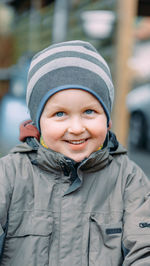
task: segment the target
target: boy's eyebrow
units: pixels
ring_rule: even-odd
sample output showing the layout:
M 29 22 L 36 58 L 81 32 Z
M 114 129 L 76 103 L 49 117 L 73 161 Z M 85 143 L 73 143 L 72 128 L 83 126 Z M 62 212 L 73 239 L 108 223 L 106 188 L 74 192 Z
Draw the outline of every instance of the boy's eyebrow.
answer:
M 98 108 L 99 107 L 103 109 L 102 105 L 98 102 L 93 102 L 89 103 L 84 103 L 86 104 L 82 105 L 82 109 Z M 53 102 L 52 104 L 51 102 L 51 106 L 53 106 L 53 108 L 56 108 L 56 111 L 61 109 L 63 110 L 68 108 L 67 104 L 66 103 L 62 104 L 64 103 L 60 104 L 62 103 Z M 51 111 L 51 108 L 47 106 L 45 106 L 45 108 L 48 112 Z
M 50 107 L 51 106 L 57 110 L 58 108 L 58 110 L 61 109 L 67 108 L 67 105 L 62 105 L 55 103 L 51 103 L 51 105 L 49 105 L 45 106 L 44 110 L 49 111 L 47 112 L 52 111 Z
M 82 107 L 91 108 L 95 108 L 101 106 L 99 107 L 103 108 L 101 104 L 98 102 L 94 103 L 96 102 L 92 103 L 84 104 L 86 105 Z
M 100 105 L 102 107 L 100 103 L 98 102 L 96 103 L 86 103 L 83 105 L 81 106 L 84 108 L 88 108 L 86 107 L 90 108 L 88 107 L 93 107 L 93 108 Z M 59 108 L 67 108 L 67 104 L 64 104 L 52 103 L 54 107 Z
M 50 104 L 54 107 L 61 108 L 67 107 L 67 105 L 65 104 L 52 103 Z

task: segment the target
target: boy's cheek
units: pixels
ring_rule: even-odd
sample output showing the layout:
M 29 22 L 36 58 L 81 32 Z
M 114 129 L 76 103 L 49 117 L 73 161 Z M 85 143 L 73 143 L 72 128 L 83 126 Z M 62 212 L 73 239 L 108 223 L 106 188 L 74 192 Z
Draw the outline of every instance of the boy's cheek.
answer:
M 65 133 L 61 131 L 59 127 L 53 128 L 55 127 L 51 127 L 47 129 L 47 127 L 44 132 L 43 130 L 42 136 L 45 137 L 45 140 L 50 141 L 50 140 L 54 142 L 62 139 L 62 137 L 64 134 Z
M 46 123 L 42 123 L 41 126 L 41 132 L 52 135 L 58 134 L 62 131 L 64 130 L 60 124 L 58 123 L 52 123 L 44 122 Z

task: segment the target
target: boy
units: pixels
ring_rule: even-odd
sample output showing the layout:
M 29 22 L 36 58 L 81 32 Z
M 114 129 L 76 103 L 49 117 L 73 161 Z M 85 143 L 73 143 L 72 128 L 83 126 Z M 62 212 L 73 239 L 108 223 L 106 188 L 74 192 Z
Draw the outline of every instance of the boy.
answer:
M 15 148 L 10 154 L 0 160 L 0 198 L 1 266 L 7 266 L 71 266 L 116 266 L 125 265 L 146 266 L 150 265 L 150 215 L 149 182 L 140 168 L 127 158 L 126 151 L 117 141 L 114 135 L 110 130 L 111 126 L 110 116 L 112 107 L 114 90 L 109 69 L 106 63 L 91 44 L 81 41 L 71 41 L 53 45 L 37 54 L 32 60 L 28 78 L 27 95 L 27 102 L 32 121 L 27 121 L 22 125 L 20 138 L 24 143 Z

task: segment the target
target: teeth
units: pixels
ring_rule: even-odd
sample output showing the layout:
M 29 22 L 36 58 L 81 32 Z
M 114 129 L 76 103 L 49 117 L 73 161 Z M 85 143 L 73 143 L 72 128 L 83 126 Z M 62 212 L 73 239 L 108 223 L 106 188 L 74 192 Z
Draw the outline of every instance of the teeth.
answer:
M 82 140 L 78 141 L 69 141 L 69 143 L 77 145 L 77 144 L 81 144 L 85 142 L 85 140 Z

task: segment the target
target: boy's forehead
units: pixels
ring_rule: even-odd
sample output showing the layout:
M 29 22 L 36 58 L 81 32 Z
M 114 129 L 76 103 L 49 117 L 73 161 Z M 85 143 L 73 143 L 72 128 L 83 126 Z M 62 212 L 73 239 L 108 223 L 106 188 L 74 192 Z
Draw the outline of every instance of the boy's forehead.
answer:
M 89 92 L 82 89 L 72 88 L 68 88 L 70 89 L 62 90 L 57 92 L 51 96 L 50 96 L 49 100 L 54 101 L 62 100 L 62 101 L 66 100 L 67 102 L 67 99 L 72 100 L 73 100 L 77 97 L 81 97 L 84 101 L 85 96 L 87 100 L 88 99 L 93 99 L 94 102 L 94 100 L 98 102 L 99 102 L 93 94 Z
M 92 93 L 79 89 L 70 88 L 70 89 L 59 91 L 54 94 L 48 99 L 46 104 L 44 108 L 47 106 L 49 109 L 49 107 L 51 108 L 52 106 L 57 108 L 58 107 L 69 107 L 68 105 L 72 104 L 72 109 L 79 103 L 78 107 L 84 107 L 93 108 L 97 106 L 101 106 L 101 108 L 103 108 L 101 104 Z

